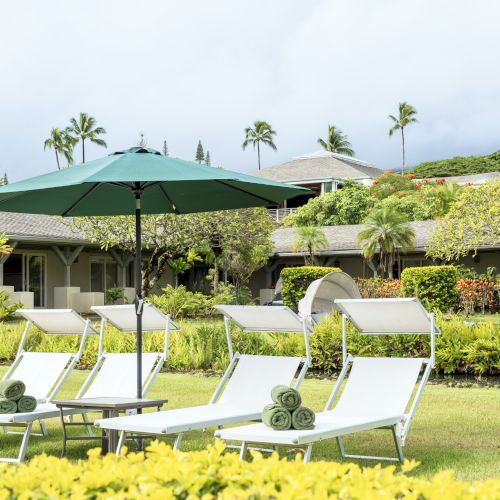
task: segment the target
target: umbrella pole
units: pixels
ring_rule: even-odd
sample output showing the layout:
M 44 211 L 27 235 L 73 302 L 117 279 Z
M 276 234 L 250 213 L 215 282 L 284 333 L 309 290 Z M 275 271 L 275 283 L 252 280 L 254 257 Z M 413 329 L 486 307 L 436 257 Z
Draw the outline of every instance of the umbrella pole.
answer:
M 135 190 L 136 207 L 135 211 L 136 233 L 136 261 L 135 265 L 136 271 L 136 296 L 135 300 L 137 324 L 136 352 L 137 356 L 137 398 L 142 398 L 142 316 L 143 308 L 142 285 L 141 254 L 142 250 L 141 239 L 141 190 Z

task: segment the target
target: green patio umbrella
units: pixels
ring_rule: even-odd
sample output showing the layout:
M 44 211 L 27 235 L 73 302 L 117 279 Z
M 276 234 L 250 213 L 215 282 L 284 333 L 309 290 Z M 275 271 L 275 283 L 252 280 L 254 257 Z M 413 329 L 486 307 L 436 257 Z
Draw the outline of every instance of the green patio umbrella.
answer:
M 262 206 L 274 206 L 285 200 L 309 191 L 303 188 L 164 156 L 154 149 L 135 147 L 81 165 L 39 176 L 0 187 L 0 211 L 55 215 L 66 217 L 77 216 L 98 216 L 135 215 L 136 225 L 136 296 L 135 301 L 137 320 L 137 398 L 142 397 L 142 316 L 143 300 L 141 288 L 141 214 L 175 213 L 182 214 Z

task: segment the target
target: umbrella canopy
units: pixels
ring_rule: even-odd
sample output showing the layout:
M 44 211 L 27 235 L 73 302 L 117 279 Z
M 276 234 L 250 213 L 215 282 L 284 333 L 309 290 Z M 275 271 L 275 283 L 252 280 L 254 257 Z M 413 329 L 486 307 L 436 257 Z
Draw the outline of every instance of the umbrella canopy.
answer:
M 164 156 L 152 149 L 136 147 L 68 169 L 54 172 L 0 187 L 0 211 L 68 216 L 107 216 L 136 214 L 136 292 L 137 338 L 137 397 L 142 398 L 142 316 L 143 302 L 141 288 L 141 214 L 175 213 L 182 214 L 261 206 L 272 206 L 308 191 L 303 188 Z
M 164 156 L 155 150 L 142 148 L 132 148 L 71 168 L 54 172 L 0 187 L 0 211 L 69 216 L 87 216 L 135 214 L 136 205 L 130 190 L 141 192 L 141 210 L 143 214 L 165 213 L 189 213 L 262 206 L 274 206 L 287 199 L 308 192 L 305 188 L 285 184 L 230 171 Z

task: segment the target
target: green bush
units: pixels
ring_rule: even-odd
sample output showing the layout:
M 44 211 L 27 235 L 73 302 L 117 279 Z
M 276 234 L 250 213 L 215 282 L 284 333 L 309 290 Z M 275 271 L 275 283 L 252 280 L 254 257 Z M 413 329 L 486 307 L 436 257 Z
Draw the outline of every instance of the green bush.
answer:
M 17 303 L 11 303 L 11 300 L 7 291 L 0 291 L 0 321 L 10 321 L 16 318 L 15 314 L 16 310 L 22 308 L 23 304 L 19 302 Z
M 447 374 L 498 375 L 500 371 L 500 337 L 494 322 L 486 321 L 475 324 L 466 322 L 458 315 L 445 316 L 438 314 L 436 320 L 441 332 L 436 338 L 436 372 Z M 430 357 L 429 335 L 362 335 L 348 322 L 347 333 L 348 352 L 353 355 L 363 356 Z M 342 365 L 341 315 L 334 314 L 326 318 L 315 327 L 315 332 L 311 337 L 311 351 L 314 368 L 326 373 L 332 373 L 338 371 Z
M 411 173 L 420 178 L 431 177 L 446 177 L 450 176 L 474 174 L 500 171 L 500 151 L 484 156 L 455 157 L 448 159 L 421 163 L 412 169 Z
M 338 272 L 342 269 L 335 267 L 307 266 L 285 268 L 281 271 L 282 285 L 282 295 L 284 305 L 296 310 L 299 302 L 304 296 L 307 289 L 311 282 L 324 276 L 332 272 Z
M 457 273 L 454 266 L 426 266 L 422 267 L 411 267 L 404 269 L 401 275 L 401 283 L 404 297 L 417 297 L 430 309 L 437 309 L 441 311 L 447 311 L 453 308 L 457 305 L 458 298 L 457 281 Z

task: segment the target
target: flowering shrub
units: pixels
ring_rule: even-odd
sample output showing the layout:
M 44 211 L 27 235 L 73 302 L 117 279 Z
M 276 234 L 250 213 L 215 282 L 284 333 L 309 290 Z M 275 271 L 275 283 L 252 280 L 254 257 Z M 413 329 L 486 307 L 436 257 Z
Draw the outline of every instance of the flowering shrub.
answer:
M 430 479 L 406 475 L 419 464 L 406 461 L 399 473 L 395 466 L 361 467 L 355 464 L 320 462 L 302 464 L 299 457 L 294 461 L 279 460 L 276 454 L 266 459 L 255 452 L 253 462 L 240 462 L 236 453 L 224 453 L 224 446 L 219 442 L 203 451 L 186 453 L 175 451 L 163 443 L 154 442 L 148 449 L 147 459 L 142 452 L 119 456 L 109 455 L 100 458 L 98 450 L 92 450 L 87 461 L 71 462 L 67 460 L 42 455 L 34 458 L 31 462 L 17 466 L 0 464 L 0 499 L 31 498 L 103 498 L 214 499 L 273 498 L 280 499 L 329 498 L 416 498 L 429 499 L 456 498 L 471 499 L 498 498 L 500 494 L 500 479 L 492 479 L 481 482 L 468 482 L 455 480 L 451 471 L 440 472 Z
M 495 292 L 498 292 L 499 285 L 496 279 L 492 278 L 483 278 L 481 279 L 461 279 L 457 281 L 457 285 L 459 302 L 459 307 L 463 310 L 466 315 L 473 314 L 476 309 L 480 309 L 484 315 L 485 310 L 495 311 L 497 304 L 497 297 Z

